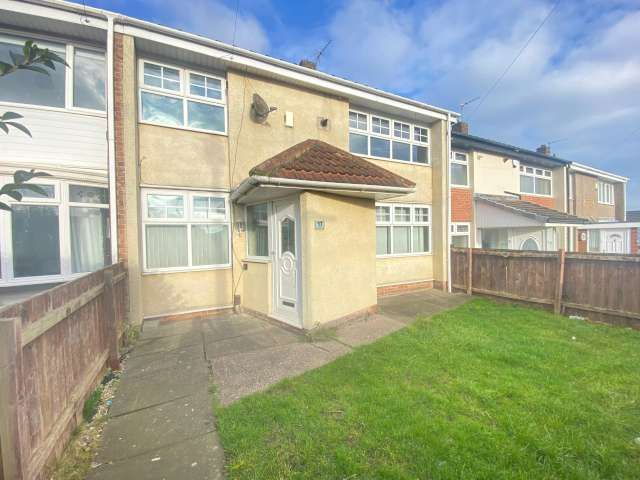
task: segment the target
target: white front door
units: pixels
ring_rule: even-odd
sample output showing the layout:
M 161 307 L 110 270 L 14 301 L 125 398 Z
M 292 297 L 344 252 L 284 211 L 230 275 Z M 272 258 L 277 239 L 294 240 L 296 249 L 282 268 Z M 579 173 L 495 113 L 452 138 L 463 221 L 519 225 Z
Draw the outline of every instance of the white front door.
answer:
M 604 231 L 604 241 L 605 253 L 621 254 L 625 252 L 624 243 L 625 232 L 621 231 Z
M 274 317 L 297 327 L 301 327 L 300 316 L 300 270 L 299 266 L 300 252 L 299 226 L 298 215 L 298 197 L 291 199 L 287 199 L 274 202 L 274 231 L 275 235 L 274 270 L 274 302 L 273 313 Z

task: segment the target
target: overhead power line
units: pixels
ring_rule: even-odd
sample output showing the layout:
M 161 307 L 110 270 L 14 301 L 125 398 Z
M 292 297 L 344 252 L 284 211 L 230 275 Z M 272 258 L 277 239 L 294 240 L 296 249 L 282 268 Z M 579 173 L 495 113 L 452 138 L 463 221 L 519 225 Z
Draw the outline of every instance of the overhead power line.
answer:
M 557 0 L 556 2 L 542 21 L 530 36 L 521 48 L 515 57 L 502 73 L 485 93 L 481 98 L 470 116 L 473 116 L 479 109 L 487 98 L 495 89 L 512 67 L 517 61 L 537 34 L 554 12 L 561 1 Z

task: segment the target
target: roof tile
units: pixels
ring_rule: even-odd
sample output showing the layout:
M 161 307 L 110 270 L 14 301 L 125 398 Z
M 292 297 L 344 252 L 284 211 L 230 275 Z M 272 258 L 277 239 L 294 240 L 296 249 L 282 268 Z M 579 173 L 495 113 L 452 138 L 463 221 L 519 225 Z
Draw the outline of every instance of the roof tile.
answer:
M 250 175 L 259 175 L 271 177 L 301 180 L 383 186 L 406 188 L 415 188 L 415 183 L 359 157 L 320 140 L 308 139 L 285 150 L 256 166 L 250 171 Z

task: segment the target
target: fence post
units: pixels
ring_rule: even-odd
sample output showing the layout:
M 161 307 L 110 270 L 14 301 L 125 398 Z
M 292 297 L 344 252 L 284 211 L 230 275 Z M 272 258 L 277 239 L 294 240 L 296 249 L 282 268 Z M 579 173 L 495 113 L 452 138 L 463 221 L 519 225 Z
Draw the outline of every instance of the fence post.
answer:
M 6 480 L 21 480 L 25 478 L 25 465 L 22 456 L 22 446 L 20 430 L 20 406 L 22 373 L 21 369 L 22 363 L 21 318 L 1 318 L 0 323 L 0 451 L 1 456 L 0 463 L 2 470 L 0 477 Z
M 107 323 L 107 344 L 109 352 L 108 361 L 109 367 L 113 370 L 119 370 L 120 366 L 118 336 L 118 322 L 116 316 L 114 286 L 113 273 L 111 269 L 104 270 L 103 312 L 104 319 Z
M 473 248 L 469 247 L 467 250 L 467 294 L 470 295 L 472 294 L 472 289 L 473 267 Z
M 565 254 L 565 249 L 559 249 L 558 266 L 558 270 L 556 287 L 556 291 L 554 303 L 554 314 L 560 314 L 562 310 L 562 301 L 564 281 Z

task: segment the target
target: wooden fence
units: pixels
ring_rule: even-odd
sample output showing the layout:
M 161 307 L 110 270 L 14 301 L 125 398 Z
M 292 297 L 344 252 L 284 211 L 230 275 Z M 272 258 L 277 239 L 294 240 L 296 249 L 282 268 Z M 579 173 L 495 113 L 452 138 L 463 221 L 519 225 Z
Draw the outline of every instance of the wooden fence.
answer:
M 43 478 L 46 467 L 61 454 L 75 428 L 81 421 L 84 402 L 100 381 L 107 367 L 119 368 L 119 345 L 127 313 L 127 282 L 121 281 L 127 276 L 123 264 L 116 264 L 62 285 L 19 303 L 0 309 L 0 480 L 30 480 Z
M 557 313 L 576 314 L 598 321 L 640 328 L 640 256 L 588 254 L 581 253 L 549 252 L 452 248 L 452 287 L 457 290 L 537 304 L 552 308 Z

